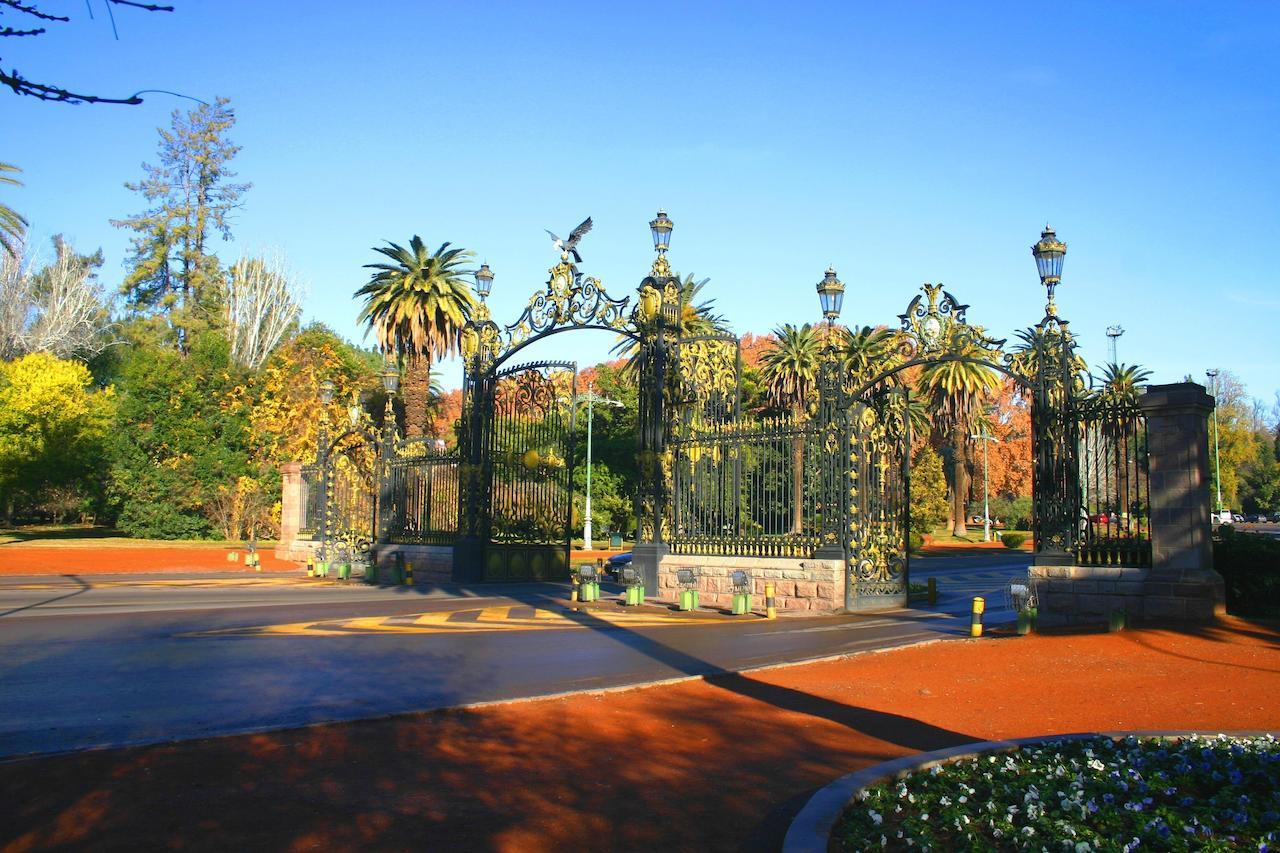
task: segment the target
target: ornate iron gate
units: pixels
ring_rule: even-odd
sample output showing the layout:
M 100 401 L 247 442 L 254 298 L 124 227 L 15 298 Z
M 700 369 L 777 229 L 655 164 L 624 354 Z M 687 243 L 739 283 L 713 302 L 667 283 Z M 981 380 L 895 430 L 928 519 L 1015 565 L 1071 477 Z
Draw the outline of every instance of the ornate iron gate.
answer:
M 573 457 L 571 429 L 574 406 L 576 363 L 546 361 L 519 365 L 496 373 L 489 387 L 493 397 L 485 403 L 492 413 L 487 452 L 489 463 L 488 513 L 490 524 L 483 579 L 487 581 L 520 581 L 557 579 L 567 576 L 571 526 Z
M 910 425 L 907 389 L 891 388 L 872 393 L 848 407 L 847 456 L 847 495 L 845 548 L 847 564 L 845 609 L 880 609 L 905 603 L 909 585 Z
M 379 447 L 375 437 L 369 429 L 353 428 L 341 434 L 330 443 L 321 444 L 316 465 L 304 468 L 306 510 L 305 517 L 313 536 L 321 542 L 321 557 L 327 559 L 356 556 L 367 551 L 375 541 L 377 526 L 377 481 L 380 462 Z
M 482 303 L 463 331 L 461 345 L 464 362 L 463 408 L 459 432 L 459 533 L 454 552 L 454 580 L 515 581 L 567 578 L 571 522 L 573 458 L 571 428 L 576 399 L 574 362 L 543 361 L 502 368 L 512 356 L 538 340 L 569 329 L 601 329 L 639 341 L 636 312 L 629 310 L 629 300 L 609 297 L 598 280 L 580 273 L 566 251 L 551 272 L 545 289 L 535 293 L 516 322 L 501 327 L 491 320 L 487 305 Z

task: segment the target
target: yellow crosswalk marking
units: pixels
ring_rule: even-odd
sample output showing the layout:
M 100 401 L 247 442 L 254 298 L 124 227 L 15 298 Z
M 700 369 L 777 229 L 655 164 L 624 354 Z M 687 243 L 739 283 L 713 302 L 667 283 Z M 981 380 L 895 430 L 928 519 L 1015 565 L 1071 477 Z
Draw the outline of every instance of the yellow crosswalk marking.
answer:
M 418 614 L 368 616 L 337 620 L 303 622 L 198 632 L 185 636 L 341 636 L 395 634 L 472 633 L 512 630 L 559 630 L 610 627 L 627 628 L 724 624 L 725 620 L 702 615 L 666 612 L 599 609 L 586 610 L 535 608 L 530 616 L 528 605 L 508 605 L 481 609 L 436 611 Z M 512 615 L 516 610 L 525 615 Z

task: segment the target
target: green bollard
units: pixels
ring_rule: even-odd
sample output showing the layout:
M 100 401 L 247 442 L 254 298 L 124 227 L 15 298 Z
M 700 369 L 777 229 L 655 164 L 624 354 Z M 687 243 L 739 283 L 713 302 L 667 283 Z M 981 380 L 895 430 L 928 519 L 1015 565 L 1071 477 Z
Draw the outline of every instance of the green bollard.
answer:
M 1116 632 L 1122 630 L 1126 627 L 1126 615 L 1124 611 L 1112 611 L 1109 617 L 1109 632 Z
M 593 581 L 588 584 L 590 591 L 590 601 L 597 601 L 600 597 L 600 585 L 598 581 Z
M 732 606 L 731 611 L 733 615 L 746 615 L 750 610 L 750 595 L 746 593 L 734 593 L 732 600 Z
M 692 611 L 695 607 L 694 601 L 695 597 L 694 590 L 686 589 L 681 592 L 680 597 L 679 609 L 682 611 Z
M 1031 629 L 1031 614 L 1029 610 L 1023 610 L 1018 612 L 1017 619 L 1017 626 L 1016 630 L 1018 635 L 1024 636 L 1030 633 Z
M 351 569 L 351 565 L 348 561 L 340 564 L 338 578 L 343 581 L 347 581 L 350 579 Z
M 366 567 L 364 575 L 364 582 L 370 584 L 377 584 L 377 568 L 376 557 Z
M 328 568 L 328 561 L 321 561 L 316 563 L 315 568 L 316 577 L 327 578 Z
M 643 603 L 645 590 L 643 586 L 627 586 L 626 591 L 625 604 L 628 606 L 637 606 Z

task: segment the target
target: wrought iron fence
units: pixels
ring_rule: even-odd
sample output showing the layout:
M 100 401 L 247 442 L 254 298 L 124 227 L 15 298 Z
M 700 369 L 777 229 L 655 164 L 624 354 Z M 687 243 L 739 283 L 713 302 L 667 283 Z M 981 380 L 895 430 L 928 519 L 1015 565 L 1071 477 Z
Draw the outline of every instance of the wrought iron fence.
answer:
M 1079 421 L 1080 496 L 1079 529 L 1076 563 L 1083 566 L 1150 566 L 1151 560 L 1150 517 L 1150 495 L 1146 422 L 1139 409 L 1129 402 L 1094 399 L 1081 405 Z
M 430 452 L 426 455 L 393 458 L 388 467 L 389 482 L 387 492 L 390 503 L 387 535 L 390 542 L 400 544 L 450 545 L 457 538 L 459 503 L 459 458 L 456 453 Z
M 673 531 L 671 546 L 673 553 L 773 557 L 810 557 L 820 544 L 818 510 L 821 493 L 823 456 L 813 422 L 794 418 L 782 418 L 763 421 L 716 423 L 689 431 L 673 440 Z

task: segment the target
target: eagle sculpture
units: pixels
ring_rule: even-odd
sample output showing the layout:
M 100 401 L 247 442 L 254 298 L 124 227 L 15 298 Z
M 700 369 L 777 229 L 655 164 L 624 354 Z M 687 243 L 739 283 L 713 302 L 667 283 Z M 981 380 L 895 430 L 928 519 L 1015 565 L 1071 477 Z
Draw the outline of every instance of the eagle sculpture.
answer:
M 592 229 L 593 222 L 589 216 L 585 221 L 572 230 L 568 238 L 563 240 L 550 231 L 546 230 L 552 239 L 554 247 L 563 254 L 572 254 L 576 263 L 581 263 L 582 259 L 576 248 L 583 236 Z

